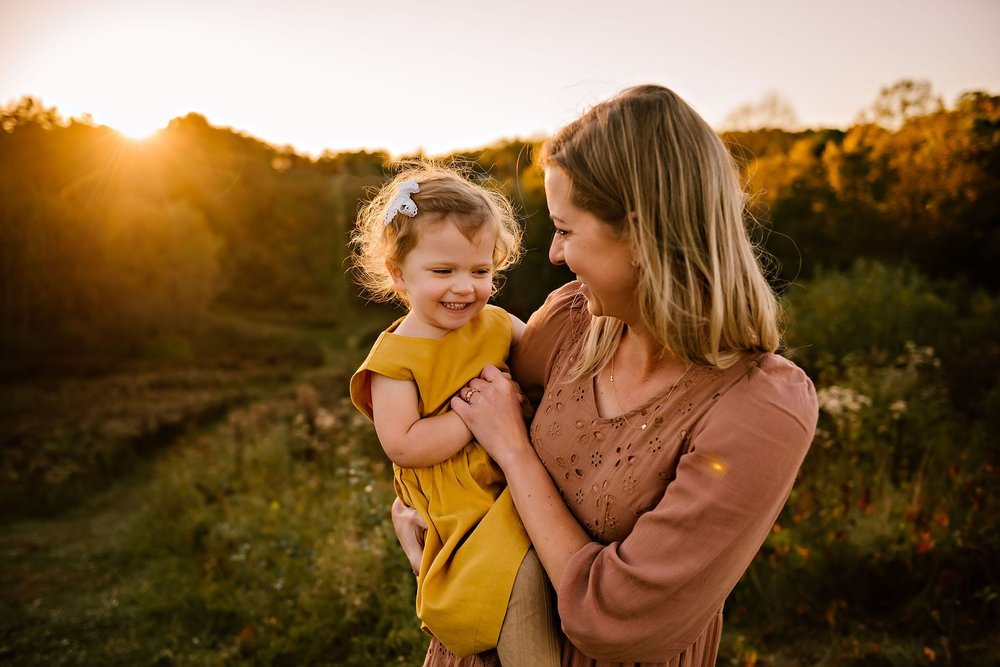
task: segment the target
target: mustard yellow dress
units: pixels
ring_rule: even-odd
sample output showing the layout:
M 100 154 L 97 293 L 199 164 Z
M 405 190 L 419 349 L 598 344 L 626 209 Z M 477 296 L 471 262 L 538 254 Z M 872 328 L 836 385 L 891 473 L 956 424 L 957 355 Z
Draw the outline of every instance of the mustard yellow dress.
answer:
M 495 648 L 517 571 L 530 543 L 513 504 L 504 475 L 479 444 L 473 441 L 445 462 L 429 467 L 409 469 L 394 465 L 394 487 L 401 501 L 417 510 L 429 526 L 417 582 L 416 612 L 425 629 L 456 655 L 463 656 Z M 372 420 L 371 372 L 416 383 L 419 396 L 418 410 L 423 418 L 449 411 L 450 398 L 489 363 L 505 371 L 512 334 L 511 317 L 501 308 L 489 305 L 466 325 L 436 340 L 393 334 L 402 317 L 380 335 L 366 359 L 351 379 L 351 398 L 356 407 Z

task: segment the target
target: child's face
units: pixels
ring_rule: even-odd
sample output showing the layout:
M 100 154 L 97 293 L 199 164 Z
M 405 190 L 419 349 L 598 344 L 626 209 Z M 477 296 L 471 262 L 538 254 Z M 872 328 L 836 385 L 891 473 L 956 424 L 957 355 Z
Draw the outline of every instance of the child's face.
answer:
M 471 243 L 449 220 L 428 222 L 426 229 L 421 229 L 417 244 L 398 267 L 390 267 L 396 289 L 406 294 L 412 314 L 428 337 L 439 337 L 464 325 L 483 309 L 489 298 L 492 287 L 495 232 L 484 229 Z

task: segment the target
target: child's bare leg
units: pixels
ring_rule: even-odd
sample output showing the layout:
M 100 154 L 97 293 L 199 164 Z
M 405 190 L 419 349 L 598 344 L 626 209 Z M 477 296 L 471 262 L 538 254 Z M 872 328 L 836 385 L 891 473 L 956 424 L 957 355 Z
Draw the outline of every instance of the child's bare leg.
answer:
M 499 637 L 497 649 L 503 667 L 556 667 L 560 666 L 561 641 L 556 626 L 555 596 L 534 550 L 529 549 L 522 562 L 516 577 Z

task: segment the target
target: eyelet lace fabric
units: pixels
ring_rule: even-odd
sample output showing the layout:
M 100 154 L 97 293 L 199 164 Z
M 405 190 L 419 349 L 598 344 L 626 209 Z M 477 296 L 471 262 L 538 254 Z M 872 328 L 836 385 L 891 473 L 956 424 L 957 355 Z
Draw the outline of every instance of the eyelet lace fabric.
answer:
M 601 549 L 589 544 L 571 559 L 559 590 L 561 607 L 565 607 L 562 667 L 645 665 L 708 667 L 715 664 L 722 628 L 721 612 L 702 609 L 702 601 L 677 597 L 662 605 L 661 591 L 652 590 L 644 578 L 634 579 L 636 568 L 657 572 L 676 567 L 680 573 L 695 571 L 699 566 L 660 552 L 646 554 L 656 543 L 660 524 L 644 516 L 651 511 L 669 518 L 713 490 L 691 487 L 692 474 L 725 475 L 727 460 L 741 484 L 755 484 L 756 470 L 768 477 L 780 468 L 789 485 L 794 477 L 795 455 L 803 455 L 808 445 L 810 412 L 808 379 L 789 362 L 766 355 L 749 355 L 725 371 L 696 365 L 669 396 L 667 387 L 644 407 L 612 418 L 599 417 L 592 382 L 567 382 L 568 371 L 578 355 L 590 317 L 575 285 L 571 284 L 552 295 L 528 329 L 520 358 L 515 354 L 514 372 L 539 405 L 529 431 L 534 447 L 571 512 L 596 543 L 626 542 L 621 548 Z M 615 663 L 596 660 L 572 643 L 569 637 L 583 638 L 598 655 L 602 648 L 661 641 L 651 662 Z M 745 569 L 735 549 L 728 548 L 722 560 L 714 559 L 708 587 L 718 592 Z M 618 612 L 601 610 L 605 587 L 615 595 L 626 595 L 637 611 L 623 622 Z M 709 523 L 693 528 L 691 549 L 707 554 L 719 543 Z M 426 667 L 471 667 L 483 664 L 482 657 L 443 660 L 431 646 Z M 785 421 L 779 433 L 766 432 L 771 422 L 759 416 L 758 406 L 782 406 L 774 411 Z M 674 621 L 694 612 L 708 623 L 700 632 L 687 632 Z M 756 442 L 763 460 L 748 460 L 746 439 Z M 770 527 L 766 516 L 749 517 L 763 536 Z M 683 462 L 682 493 L 670 494 Z M 771 504 L 783 502 L 776 484 L 772 483 Z M 756 538 L 741 531 L 739 546 Z M 646 430 L 628 426 L 627 420 L 647 424 Z M 757 383 L 750 392 L 743 379 Z M 649 422 L 639 421 L 643 409 Z
M 706 367 L 695 367 L 670 396 L 666 387 L 660 397 L 633 412 L 611 418 L 600 418 L 597 412 L 592 379 L 569 383 L 563 381 L 576 359 L 586 326 L 574 327 L 553 363 L 550 379 L 529 432 L 538 455 L 552 476 L 565 502 L 593 539 L 605 544 L 622 539 L 630 533 L 639 517 L 653 508 L 662 497 L 668 484 L 674 479 L 679 459 L 688 449 L 690 432 L 704 413 L 725 390 L 723 378 L 735 374 Z M 628 427 L 626 418 L 640 421 L 654 414 L 644 431 Z

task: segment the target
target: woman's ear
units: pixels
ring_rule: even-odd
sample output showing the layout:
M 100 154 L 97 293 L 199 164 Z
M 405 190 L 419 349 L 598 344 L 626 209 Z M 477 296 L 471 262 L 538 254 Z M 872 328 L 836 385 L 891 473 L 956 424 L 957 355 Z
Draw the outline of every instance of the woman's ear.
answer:
M 390 260 L 386 260 L 385 266 L 391 277 L 396 290 L 401 293 L 405 293 L 405 285 L 402 274 L 401 268 L 396 264 Z

